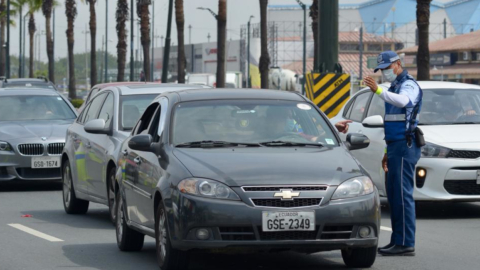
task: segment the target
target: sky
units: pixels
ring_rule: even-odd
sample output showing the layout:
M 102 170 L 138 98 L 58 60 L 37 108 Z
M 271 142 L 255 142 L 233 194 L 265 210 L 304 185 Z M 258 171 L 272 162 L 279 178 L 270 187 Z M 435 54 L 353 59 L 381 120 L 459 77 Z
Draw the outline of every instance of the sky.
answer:
M 210 33 L 212 43 L 216 40 L 216 20 L 206 11 L 196 9 L 200 7 L 205 7 L 217 12 L 218 8 L 218 0 L 184 0 L 185 26 L 185 43 L 190 44 L 188 26 L 192 26 L 191 43 L 200 43 L 208 41 L 207 37 Z M 236 40 L 240 38 L 240 27 L 248 22 L 250 15 L 255 16 L 251 23 L 258 23 L 260 20 L 258 0 L 227 0 L 227 39 Z M 117 0 L 98 0 L 96 5 L 97 21 L 97 50 L 102 50 L 102 37 L 108 31 L 108 51 L 116 55 L 116 45 L 117 41 L 116 32 L 115 12 Z M 67 56 L 67 42 L 66 38 L 67 20 L 65 14 L 65 0 L 58 0 L 59 4 L 55 10 L 55 59 Z M 90 38 L 88 33 L 87 49 L 85 45 L 85 32 L 89 19 L 89 6 L 83 1 L 77 0 L 78 15 L 75 21 L 75 53 L 82 53 L 90 50 Z M 154 13 L 155 17 L 154 29 L 157 37 L 166 36 L 166 31 L 168 11 L 168 0 L 153 0 L 155 8 L 151 15 Z M 19 55 L 19 18 L 15 17 L 17 27 L 11 27 L 11 50 L 11 55 Z M 38 34 L 45 30 L 45 20 L 41 12 L 36 12 L 35 17 Z M 40 35 L 40 57 L 41 61 L 47 61 L 46 50 L 46 40 L 44 35 Z M 270 0 L 268 4 L 296 4 L 296 0 Z M 176 45 L 177 35 L 174 14 L 172 32 L 172 43 Z M 105 15 L 107 2 L 108 4 L 108 29 L 105 29 L 106 24 Z M 26 53 L 29 51 L 28 29 L 27 31 Z M 154 42 L 160 47 L 161 39 L 157 38 Z M 130 30 L 130 21 L 126 29 Z M 134 19 L 138 18 L 135 10 Z M 305 4 L 311 0 L 304 0 Z M 134 46 L 136 50 L 137 41 Z

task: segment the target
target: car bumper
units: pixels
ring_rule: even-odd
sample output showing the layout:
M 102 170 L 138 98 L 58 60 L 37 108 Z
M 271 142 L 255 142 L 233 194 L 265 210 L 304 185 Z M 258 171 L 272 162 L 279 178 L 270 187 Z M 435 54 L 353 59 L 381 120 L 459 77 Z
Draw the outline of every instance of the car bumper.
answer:
M 240 201 L 228 201 L 203 198 L 177 193 L 177 199 L 172 202 L 171 215 L 169 219 L 169 226 L 171 234 L 172 246 L 177 249 L 185 250 L 196 249 L 260 249 L 264 250 L 279 249 L 305 249 L 319 251 L 340 249 L 352 247 L 371 247 L 377 245 L 380 225 L 380 204 L 377 192 L 369 195 L 351 199 L 332 201 L 320 206 L 297 208 L 278 208 L 252 207 Z M 262 211 L 314 211 L 316 226 L 315 231 L 309 232 L 262 232 Z M 195 234 L 200 227 L 209 230 L 210 237 L 206 240 L 198 240 Z M 367 238 L 361 238 L 358 231 L 361 226 L 367 226 L 372 230 Z
M 416 180 L 414 194 L 415 200 L 420 201 L 480 201 L 480 183 L 477 179 L 480 171 L 480 159 L 427 158 L 421 158 L 417 164 L 416 173 Z M 418 176 L 417 172 L 420 168 L 426 170 L 426 175 L 424 179 Z
M 32 169 L 31 164 L 32 156 L 24 156 L 19 154 L 15 152 L 2 152 L 0 155 L 0 181 L 21 180 L 61 180 L 61 168 L 36 169 Z

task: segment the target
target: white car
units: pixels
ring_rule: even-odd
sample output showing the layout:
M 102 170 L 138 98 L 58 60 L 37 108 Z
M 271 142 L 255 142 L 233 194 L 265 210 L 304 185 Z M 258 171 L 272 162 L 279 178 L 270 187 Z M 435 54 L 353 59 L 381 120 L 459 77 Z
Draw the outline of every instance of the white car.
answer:
M 415 179 L 414 200 L 419 201 L 480 201 L 480 86 L 459 83 L 426 81 L 418 83 L 424 92 L 422 109 L 419 118 L 419 126 L 423 131 L 427 145 L 422 148 L 422 154 L 415 171 Z M 368 171 L 382 196 L 386 196 L 385 181 L 385 174 L 380 166 L 385 146 L 383 125 L 384 101 L 367 89 L 363 89 L 357 93 L 346 103 L 337 116 L 331 119 L 332 123 L 347 119 L 352 120 L 348 132 L 364 133 L 371 141 L 369 148 L 351 152 Z M 384 91 L 388 89 L 389 84 L 381 84 Z M 341 134 L 343 140 L 345 135 Z

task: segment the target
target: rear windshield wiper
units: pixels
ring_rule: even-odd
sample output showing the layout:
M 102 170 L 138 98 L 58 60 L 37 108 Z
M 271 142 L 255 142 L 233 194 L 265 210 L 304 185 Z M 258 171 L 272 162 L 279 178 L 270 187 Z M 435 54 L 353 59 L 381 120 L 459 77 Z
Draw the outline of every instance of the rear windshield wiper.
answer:
M 287 146 L 293 146 L 291 147 L 299 146 L 303 147 L 304 146 L 310 146 L 323 147 L 325 146 L 321 143 L 320 142 L 316 143 L 301 143 L 285 141 L 270 141 L 266 142 L 260 142 L 261 145 L 270 146 L 282 146 L 280 147 Z
M 233 147 L 240 146 L 254 147 L 258 147 L 263 146 L 257 143 L 232 142 L 222 141 L 217 141 L 206 140 L 202 141 L 199 141 L 189 142 L 178 144 L 174 147 L 195 148 L 203 148 L 220 147 L 235 146 Z

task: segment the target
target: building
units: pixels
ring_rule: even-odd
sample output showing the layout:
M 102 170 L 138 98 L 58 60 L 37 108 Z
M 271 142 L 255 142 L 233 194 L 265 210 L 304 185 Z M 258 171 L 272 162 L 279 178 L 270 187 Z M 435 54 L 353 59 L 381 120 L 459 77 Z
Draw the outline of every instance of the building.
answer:
M 429 43 L 430 57 L 430 65 L 431 69 L 430 74 L 432 80 L 450 81 L 467 83 L 480 84 L 480 30 L 474 32 Z M 415 77 L 417 73 L 416 64 L 416 54 L 419 47 L 415 46 L 399 51 L 404 54 L 404 64 L 411 74 Z

